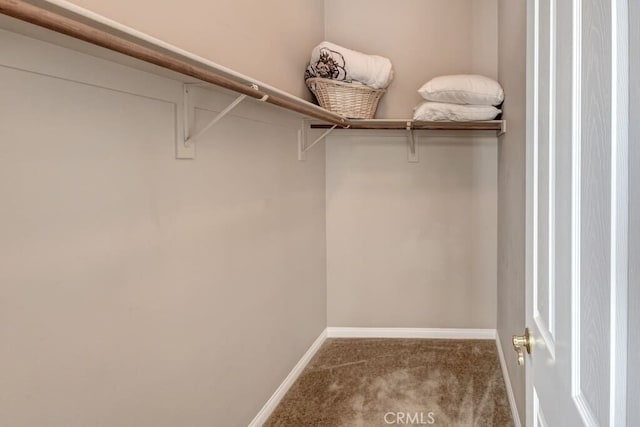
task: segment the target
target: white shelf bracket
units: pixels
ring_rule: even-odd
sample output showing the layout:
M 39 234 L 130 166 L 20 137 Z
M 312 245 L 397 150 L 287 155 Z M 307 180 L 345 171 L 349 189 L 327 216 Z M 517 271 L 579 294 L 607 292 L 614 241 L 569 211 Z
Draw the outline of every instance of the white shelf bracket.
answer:
M 199 131 L 195 135 L 191 136 L 189 130 L 189 125 L 185 130 L 185 144 L 189 144 L 196 140 L 227 115 L 235 108 L 245 99 L 247 98 L 247 95 L 242 94 L 235 99 L 232 103 L 223 110 L 216 115 L 212 120 Z
M 406 125 L 407 134 L 408 150 L 408 162 L 415 163 L 419 162 L 419 158 L 414 131 L 412 128 L 412 122 L 408 121 Z
M 303 120 L 302 127 L 298 132 L 298 160 L 302 161 L 306 161 L 306 153 L 317 144 L 321 141 L 325 139 L 331 132 L 337 128 L 337 125 L 333 125 L 332 127 L 328 129 L 320 136 L 315 140 L 311 144 L 307 145 L 307 131 L 309 127 L 309 120 Z
M 189 100 L 190 87 L 194 87 L 205 86 L 200 83 L 185 83 L 183 86 L 183 118 L 182 116 L 183 130 L 182 141 L 178 140 L 177 155 L 178 158 L 187 158 L 191 159 L 195 157 L 195 148 L 194 144 L 196 140 L 226 116 L 243 101 L 249 96 L 244 94 L 239 96 L 220 112 L 200 130 L 191 136 L 191 131 L 195 122 L 195 118 L 194 109 Z M 263 97 L 256 100 L 264 102 L 269 98 L 269 95 L 264 95 Z M 251 87 L 256 90 L 259 90 L 258 85 L 252 84 Z

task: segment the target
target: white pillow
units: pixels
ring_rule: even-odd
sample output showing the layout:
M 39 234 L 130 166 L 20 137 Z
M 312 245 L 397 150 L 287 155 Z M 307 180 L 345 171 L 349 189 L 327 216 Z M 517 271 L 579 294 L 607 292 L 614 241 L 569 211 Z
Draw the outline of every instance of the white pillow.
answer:
M 499 83 L 492 79 L 481 75 L 449 75 L 434 78 L 422 86 L 418 91 L 423 98 L 429 101 L 433 101 L 460 104 L 483 105 L 498 105 L 504 101 L 504 92 Z
M 425 101 L 417 107 L 414 112 L 414 120 L 421 121 L 473 121 L 492 120 L 502 111 L 492 106 L 451 104 Z

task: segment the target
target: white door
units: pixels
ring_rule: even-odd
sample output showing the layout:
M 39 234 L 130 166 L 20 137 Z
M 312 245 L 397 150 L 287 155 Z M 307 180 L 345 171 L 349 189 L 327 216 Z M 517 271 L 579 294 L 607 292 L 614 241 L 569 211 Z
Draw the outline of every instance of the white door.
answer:
M 527 426 L 624 426 L 626 408 L 627 236 L 628 59 L 628 0 L 528 0 L 528 86 L 527 194 L 527 319 L 533 342 L 532 356 L 526 356 L 527 376 Z

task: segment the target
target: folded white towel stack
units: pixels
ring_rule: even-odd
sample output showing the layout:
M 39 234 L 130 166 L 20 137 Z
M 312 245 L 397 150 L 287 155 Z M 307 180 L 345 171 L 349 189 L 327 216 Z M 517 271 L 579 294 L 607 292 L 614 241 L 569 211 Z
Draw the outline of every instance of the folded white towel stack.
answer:
M 449 75 L 434 78 L 422 86 L 418 91 L 426 101 L 417 106 L 414 112 L 414 120 L 433 121 L 463 121 L 492 120 L 500 114 L 501 110 L 494 108 L 504 101 L 504 91 L 498 82 L 485 76 L 477 75 Z
M 393 77 L 393 71 L 391 61 L 387 58 L 375 55 L 369 55 L 342 47 L 326 41 L 321 43 L 313 49 L 310 62 L 305 74 L 305 79 L 315 77 L 344 81 L 350 83 L 357 82 L 378 89 L 388 87 Z

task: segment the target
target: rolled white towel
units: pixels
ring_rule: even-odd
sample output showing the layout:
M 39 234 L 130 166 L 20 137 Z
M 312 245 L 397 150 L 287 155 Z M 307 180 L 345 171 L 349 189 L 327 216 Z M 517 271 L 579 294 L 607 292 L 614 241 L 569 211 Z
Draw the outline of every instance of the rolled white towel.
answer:
M 326 41 L 321 43 L 313 49 L 310 63 L 305 74 L 305 78 L 318 77 L 345 81 L 347 82 L 356 81 L 375 88 L 386 88 L 391 82 L 393 78 L 393 71 L 391 61 L 387 58 L 375 55 L 369 55 L 342 47 Z

